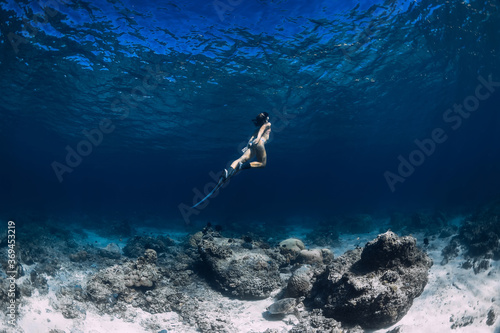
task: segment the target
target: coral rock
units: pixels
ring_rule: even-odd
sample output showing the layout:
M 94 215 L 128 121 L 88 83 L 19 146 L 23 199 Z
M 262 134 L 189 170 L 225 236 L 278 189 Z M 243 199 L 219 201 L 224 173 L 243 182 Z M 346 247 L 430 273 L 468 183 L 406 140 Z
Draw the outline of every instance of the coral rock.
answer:
M 270 257 L 265 250 L 258 248 L 254 248 L 250 250 L 243 248 L 243 240 L 232 240 L 230 243 L 228 238 L 214 238 L 211 240 L 202 240 L 197 247 L 201 258 L 211 273 L 208 277 L 221 290 L 241 299 L 250 298 L 264 298 L 269 296 L 271 292 L 279 287 L 281 283 L 279 272 L 279 268 L 277 262 Z
M 286 293 L 287 297 L 299 297 L 308 295 L 308 294 L 312 287 L 312 282 L 311 280 L 314 274 L 312 269 L 309 265 L 305 265 L 294 271 L 287 284 Z
M 297 253 L 305 249 L 305 247 L 302 241 L 298 239 L 294 238 L 290 238 L 283 241 L 279 243 L 280 249 L 281 251 L 288 252 L 292 252 Z
M 322 251 L 318 249 L 310 250 L 306 250 L 304 249 L 299 252 L 298 258 L 297 258 L 299 262 L 306 264 L 322 263 L 323 261 Z
M 399 237 L 390 231 L 378 236 L 376 240 L 368 243 L 363 250 L 359 249 L 347 252 L 333 261 L 322 274 L 318 276 L 308 301 L 312 306 L 322 308 L 326 317 L 331 317 L 339 321 L 361 326 L 366 329 L 375 329 L 387 327 L 399 321 L 408 311 L 412 304 L 414 299 L 422 293 L 428 278 L 428 271 L 432 265 L 432 260 L 416 246 L 416 240 L 411 237 Z

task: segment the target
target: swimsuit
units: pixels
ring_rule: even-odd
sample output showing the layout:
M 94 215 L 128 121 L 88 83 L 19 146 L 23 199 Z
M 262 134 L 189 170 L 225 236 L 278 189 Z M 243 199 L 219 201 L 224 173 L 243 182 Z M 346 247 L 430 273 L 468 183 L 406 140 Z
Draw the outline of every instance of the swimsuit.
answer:
M 251 144 L 253 141 L 252 139 L 247 145 L 247 146 L 242 149 L 243 154 L 244 153 L 250 148 L 250 149 L 255 148 L 255 145 Z M 264 144 L 266 144 L 266 140 L 265 139 L 261 137 L 260 141 Z

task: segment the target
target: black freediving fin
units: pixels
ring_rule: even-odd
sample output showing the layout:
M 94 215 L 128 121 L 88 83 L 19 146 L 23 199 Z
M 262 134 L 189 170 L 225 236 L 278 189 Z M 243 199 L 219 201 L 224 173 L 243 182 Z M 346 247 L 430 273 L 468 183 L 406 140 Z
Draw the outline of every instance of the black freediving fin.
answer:
M 234 173 L 230 174 L 229 173 L 227 177 L 221 177 L 219 181 L 212 191 L 208 194 L 200 201 L 190 208 L 195 208 L 209 198 L 221 187 L 231 178 Z
M 190 208 L 195 208 L 213 195 L 218 189 L 225 185 L 226 181 L 227 183 L 231 177 L 237 174 L 240 170 L 245 169 L 245 164 L 240 163 L 237 167 L 236 169 L 230 168 L 224 171 L 225 174 L 219 179 L 219 181 L 212 191 L 204 198 L 193 206 Z

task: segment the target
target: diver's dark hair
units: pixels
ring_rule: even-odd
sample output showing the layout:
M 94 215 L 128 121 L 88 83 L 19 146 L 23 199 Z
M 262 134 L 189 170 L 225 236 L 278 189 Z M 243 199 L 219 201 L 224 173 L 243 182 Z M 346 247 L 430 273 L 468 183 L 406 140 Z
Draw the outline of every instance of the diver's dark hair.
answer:
M 252 120 L 256 127 L 259 127 L 263 125 L 266 121 L 269 116 L 270 115 L 266 112 L 262 112 L 264 113 L 260 113 L 256 118 Z

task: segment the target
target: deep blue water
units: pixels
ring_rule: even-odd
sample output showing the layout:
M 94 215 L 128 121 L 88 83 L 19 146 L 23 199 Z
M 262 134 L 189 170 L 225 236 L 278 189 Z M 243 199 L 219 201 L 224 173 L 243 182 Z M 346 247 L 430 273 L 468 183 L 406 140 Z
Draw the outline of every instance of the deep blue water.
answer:
M 105 1 L 9 1 L 0 3 L 0 146 L 1 154 L 0 197 L 2 214 L 11 218 L 20 212 L 37 211 L 46 214 L 118 214 L 140 216 L 156 215 L 178 224 L 184 220 L 178 205 L 192 206 L 194 193 L 212 181 L 210 172 L 218 173 L 235 157 L 254 129 L 251 119 L 261 112 L 270 112 L 273 129 L 272 141 L 267 145 L 268 167 L 239 173 L 203 210 L 187 212 L 190 221 L 240 221 L 273 219 L 278 222 L 295 215 L 324 217 L 349 212 L 390 213 L 395 210 L 434 209 L 460 209 L 478 204 L 498 195 L 500 184 L 500 53 L 500 1 L 267 1 L 263 0 Z M 68 150 L 80 150 L 80 158 L 67 159 Z M 423 142 L 420 152 L 415 140 Z M 85 134 L 92 133 L 92 145 Z

